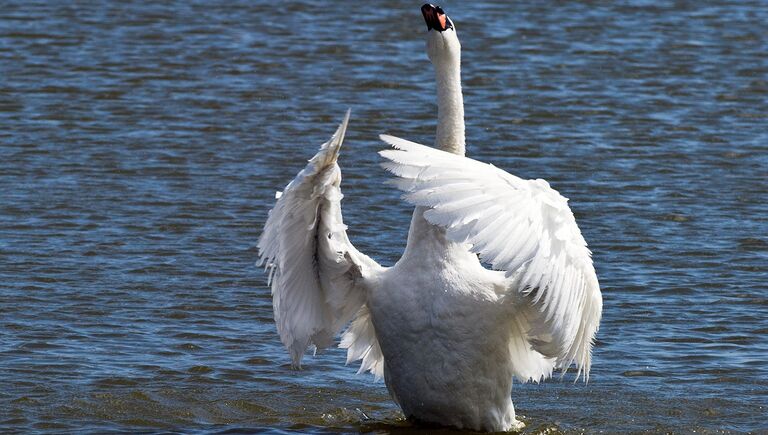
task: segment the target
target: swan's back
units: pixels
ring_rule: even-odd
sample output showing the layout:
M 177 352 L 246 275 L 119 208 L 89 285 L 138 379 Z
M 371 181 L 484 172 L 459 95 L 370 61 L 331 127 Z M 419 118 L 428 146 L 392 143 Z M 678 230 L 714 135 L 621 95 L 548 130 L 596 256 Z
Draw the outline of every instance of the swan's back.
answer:
M 509 393 L 514 375 L 539 378 L 551 372 L 553 362 L 530 350 L 520 320 L 510 315 L 515 301 L 503 301 L 504 293 L 511 280 L 505 277 L 504 273 L 486 270 L 464 244 L 449 241 L 441 229 L 426 222 L 421 215 L 425 209 L 417 208 L 412 221 L 408 249 L 401 260 L 383 274 L 380 285 L 371 291 L 368 303 L 379 344 L 386 359 L 384 376 L 389 390 L 406 415 L 419 420 L 465 428 L 493 430 L 514 428 L 514 411 Z

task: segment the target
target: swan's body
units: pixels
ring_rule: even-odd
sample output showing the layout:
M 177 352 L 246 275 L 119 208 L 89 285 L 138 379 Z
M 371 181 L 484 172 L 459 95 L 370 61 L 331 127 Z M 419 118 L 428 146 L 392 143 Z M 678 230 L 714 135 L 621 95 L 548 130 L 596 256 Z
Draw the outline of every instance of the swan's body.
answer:
M 436 69 L 438 89 L 438 125 L 435 149 L 388 136 L 381 137 L 396 148 L 380 152 L 388 161 L 383 166 L 397 176 L 397 185 L 415 206 L 405 252 L 395 266 L 386 269 L 356 250 L 348 239 L 341 215 L 340 170 L 336 161 L 348 122 L 348 114 L 335 134 L 284 191 L 270 215 L 259 243 L 260 254 L 271 273 L 275 317 L 279 333 L 297 367 L 307 346 L 328 347 L 340 329 L 351 320 L 340 345 L 348 350 L 348 361 L 362 360 L 360 371 L 371 371 L 377 378 L 383 376 L 390 392 L 407 416 L 418 420 L 476 430 L 498 431 L 519 428 L 510 396 L 513 376 L 524 382 L 546 379 L 556 367 L 566 368 L 574 362 L 588 378 L 592 341 L 599 324 L 602 302 L 589 252 L 564 198 L 542 180 L 522 180 L 494 167 L 463 157 L 465 144 L 459 67 L 460 47 L 451 21 L 432 5 L 422 7 L 430 32 L 427 51 Z M 497 270 L 483 268 L 477 254 Z
M 508 347 L 512 326 L 511 307 L 498 301 L 506 288 L 504 273 L 485 270 L 467 246 L 448 241 L 441 230 L 427 223 L 420 215 L 423 209 L 416 210 L 406 253 L 396 265 L 384 272 L 380 288 L 371 293 L 370 304 L 379 343 L 386 358 L 385 375 L 387 386 L 406 414 L 421 420 L 455 426 L 489 430 L 510 428 L 515 421 L 510 394 L 513 372 Z

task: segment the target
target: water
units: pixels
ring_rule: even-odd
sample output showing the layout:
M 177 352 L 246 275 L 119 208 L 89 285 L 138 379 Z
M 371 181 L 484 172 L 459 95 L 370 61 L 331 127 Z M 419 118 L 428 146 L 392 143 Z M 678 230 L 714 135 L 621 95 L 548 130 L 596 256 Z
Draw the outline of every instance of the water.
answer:
M 235 432 L 276 431 L 401 433 L 418 429 L 405 422 L 383 386 L 355 373 L 338 349 L 306 360 L 304 372 L 291 371 L 272 322 L 269 291 L 255 263 L 257 238 L 274 196 L 333 131 L 348 106 L 354 111 L 342 159 L 345 218 L 356 247 L 384 264 L 393 265 L 404 245 L 410 211 L 378 167 L 379 133 L 388 132 L 431 144 L 436 114 L 432 70 L 424 53 L 424 26 L 416 3 L 388 1 L 359 5 L 298 2 L 209 1 L 205 2 L 110 2 L 70 5 L 54 2 L 10 2 L 0 12 L 0 432 Z M 464 47 L 464 79 L 469 154 L 528 178 L 545 178 L 568 197 L 593 254 L 604 293 L 604 315 L 589 385 L 558 381 L 513 387 L 513 399 L 530 433 L 646 431 L 682 433 L 768 431 L 768 217 L 768 9 L 762 1 L 650 2 L 639 1 L 606 2 L 454 2 L 444 5 L 456 24 Z

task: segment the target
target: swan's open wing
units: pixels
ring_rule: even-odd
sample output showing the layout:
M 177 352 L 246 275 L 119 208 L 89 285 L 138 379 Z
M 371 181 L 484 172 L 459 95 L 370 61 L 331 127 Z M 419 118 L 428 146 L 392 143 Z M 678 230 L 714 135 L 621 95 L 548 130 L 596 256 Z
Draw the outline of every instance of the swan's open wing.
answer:
M 536 316 L 530 320 L 531 328 L 528 334 L 534 349 L 544 355 L 557 358 L 557 366 L 564 368 L 575 362 L 586 380 L 589 373 L 592 343 L 599 324 L 602 307 L 602 300 L 590 253 L 564 197 L 551 188 L 545 180 L 523 180 L 491 165 L 383 134 L 382 139 L 397 149 L 381 151 L 381 155 L 390 161 L 382 165 L 400 178 L 395 180 L 398 187 L 406 192 L 405 199 L 415 205 L 431 207 L 423 215 L 429 222 L 446 228 L 447 236 L 455 241 L 470 243 L 483 260 L 513 279 L 513 289 L 535 309 Z
M 270 274 L 274 313 L 277 329 L 283 343 L 290 352 L 294 366 L 299 367 L 304 352 L 311 344 L 320 349 L 328 347 L 339 330 L 359 312 L 367 318 L 362 309 L 365 302 L 365 286 L 368 279 L 382 269 L 373 260 L 357 251 L 348 239 L 341 214 L 341 172 L 336 162 L 350 116 L 348 112 L 336 132 L 278 197 L 276 204 L 270 212 L 258 245 L 261 265 L 265 265 Z M 366 346 L 373 348 L 379 346 L 366 333 L 365 324 L 352 324 L 346 335 L 347 342 L 357 342 L 357 350 Z M 358 357 L 349 349 L 350 358 L 359 359 L 366 355 Z

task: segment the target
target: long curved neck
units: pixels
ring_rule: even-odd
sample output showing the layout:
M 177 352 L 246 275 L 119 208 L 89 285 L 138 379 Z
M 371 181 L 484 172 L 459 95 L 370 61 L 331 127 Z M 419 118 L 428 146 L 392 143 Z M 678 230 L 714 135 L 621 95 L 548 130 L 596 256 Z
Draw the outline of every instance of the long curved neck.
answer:
M 441 150 L 464 156 L 465 152 L 465 135 L 464 112 L 460 76 L 460 59 L 457 55 L 455 58 L 442 59 L 435 63 L 438 103 L 438 122 L 436 136 L 435 147 Z M 465 244 L 450 241 L 445 234 L 445 229 L 429 223 L 423 216 L 428 207 L 415 207 L 407 241 L 406 249 L 401 260 L 423 264 L 430 268 L 441 267 L 457 262 L 478 261 L 476 255 L 471 253 Z
M 460 56 L 443 60 L 435 63 L 438 103 L 438 120 L 435 147 L 445 151 L 461 155 L 465 155 L 465 135 L 464 112 L 460 73 Z
M 438 100 L 438 120 L 435 143 L 435 148 L 463 156 L 465 152 L 465 132 L 463 100 L 461 86 L 460 61 L 460 47 L 458 40 L 450 41 L 433 39 L 428 41 L 428 52 L 435 68 Z M 444 267 L 463 262 L 479 261 L 465 244 L 450 241 L 445 234 L 445 229 L 429 223 L 423 216 L 428 207 L 415 207 L 412 219 L 405 251 L 400 261 L 424 267 L 431 270 L 438 266 Z M 446 46 L 441 44 L 453 44 L 453 51 L 439 51 Z

